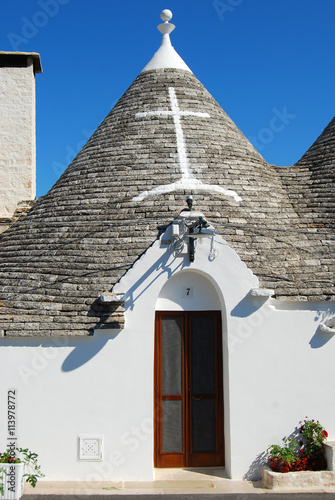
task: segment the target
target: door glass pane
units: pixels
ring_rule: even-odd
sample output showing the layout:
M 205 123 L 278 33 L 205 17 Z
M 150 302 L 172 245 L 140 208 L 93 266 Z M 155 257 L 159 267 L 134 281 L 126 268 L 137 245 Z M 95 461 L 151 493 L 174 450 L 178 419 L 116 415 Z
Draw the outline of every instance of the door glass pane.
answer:
M 162 441 L 162 452 L 183 452 L 183 433 L 182 410 L 182 400 L 164 400 L 163 403 L 163 418 Z
M 204 395 L 202 394 L 214 395 L 216 391 L 215 390 L 215 321 L 213 317 L 193 317 L 191 324 L 191 344 L 192 366 L 192 394 L 195 395 Z
M 163 318 L 162 323 L 162 375 L 163 395 L 182 395 L 182 318 Z
M 196 400 L 192 399 L 192 452 L 216 452 L 216 402 L 214 399 L 200 400 Z

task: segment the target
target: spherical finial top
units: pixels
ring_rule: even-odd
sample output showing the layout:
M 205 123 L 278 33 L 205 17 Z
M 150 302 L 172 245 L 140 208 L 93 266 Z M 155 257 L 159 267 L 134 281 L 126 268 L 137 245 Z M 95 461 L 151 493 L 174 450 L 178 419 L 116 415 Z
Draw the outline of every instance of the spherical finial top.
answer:
M 171 20 L 173 16 L 172 12 L 168 9 L 164 9 L 161 13 L 160 18 L 165 22 L 167 22 Z
M 173 16 L 171 11 L 168 9 L 164 9 L 161 13 L 160 18 L 164 21 L 163 23 L 158 25 L 157 27 L 160 32 L 164 35 L 168 35 L 175 29 L 175 25 L 169 22 Z

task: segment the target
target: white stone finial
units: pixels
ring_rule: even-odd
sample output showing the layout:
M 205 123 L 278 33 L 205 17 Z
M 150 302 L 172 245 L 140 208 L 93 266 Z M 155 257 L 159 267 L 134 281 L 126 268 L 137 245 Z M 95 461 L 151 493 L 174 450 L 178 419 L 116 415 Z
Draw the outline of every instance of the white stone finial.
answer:
M 157 27 L 160 32 L 164 35 L 168 35 L 175 29 L 175 25 L 174 24 L 168 22 L 172 19 L 172 12 L 168 9 L 164 9 L 161 13 L 160 17 L 165 22 L 163 23 L 158 25 Z
M 161 13 L 161 18 L 164 22 L 157 26 L 158 30 L 163 34 L 160 47 L 149 62 L 142 71 L 143 72 L 156 69 L 169 68 L 180 69 L 188 71 L 192 73 L 191 71 L 172 46 L 169 34 L 175 29 L 174 24 L 168 22 L 172 17 L 172 12 L 165 8 Z
M 161 13 L 160 18 L 165 22 L 167 22 L 171 20 L 173 16 L 172 12 L 168 9 L 164 9 Z

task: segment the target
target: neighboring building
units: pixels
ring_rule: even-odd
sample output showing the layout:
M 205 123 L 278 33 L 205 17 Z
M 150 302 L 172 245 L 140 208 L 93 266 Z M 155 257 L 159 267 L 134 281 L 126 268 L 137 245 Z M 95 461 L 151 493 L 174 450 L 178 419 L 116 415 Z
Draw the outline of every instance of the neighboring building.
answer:
M 319 419 L 335 440 L 335 364 L 334 207 L 335 119 L 294 167 L 280 168 L 267 164 L 172 48 L 169 37 L 171 13 L 163 10 L 160 28 L 163 35 L 162 45 L 51 190 L 32 207 L 27 216 L 13 224 L 0 238 L 0 363 L 6 382 L 0 388 L 0 399 L 5 406 L 8 389 L 17 391 L 17 443 L 38 452 L 46 480 L 141 480 L 153 478 L 154 467 L 225 466 L 230 478 L 257 478 L 266 448 L 292 431 L 304 416 Z M 7 441 L 5 407 L 0 432 L 2 447 Z
M 33 53 L 9 52 L 0 52 L 0 171 L 1 175 L 0 192 L 0 232 L 8 227 L 16 217 L 27 210 L 36 196 L 36 162 L 35 99 L 35 74 L 42 72 L 39 54 Z

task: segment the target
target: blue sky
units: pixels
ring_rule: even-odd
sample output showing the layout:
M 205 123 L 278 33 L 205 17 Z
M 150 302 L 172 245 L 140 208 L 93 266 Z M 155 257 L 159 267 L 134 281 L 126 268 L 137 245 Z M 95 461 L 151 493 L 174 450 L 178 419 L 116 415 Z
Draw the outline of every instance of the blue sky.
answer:
M 168 0 L 118 1 L 114 0 L 0 0 L 0 51 L 32 51 L 40 53 L 44 73 L 36 76 L 37 112 L 37 196 L 43 196 L 50 188 L 153 55 L 160 43 L 161 36 L 156 27 L 160 20 L 160 12 L 165 8 L 172 10 L 176 29 L 171 36 L 173 46 L 198 78 L 269 163 L 282 166 L 294 164 L 310 146 L 334 116 L 335 57 L 335 0 Z

